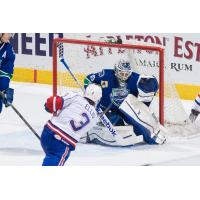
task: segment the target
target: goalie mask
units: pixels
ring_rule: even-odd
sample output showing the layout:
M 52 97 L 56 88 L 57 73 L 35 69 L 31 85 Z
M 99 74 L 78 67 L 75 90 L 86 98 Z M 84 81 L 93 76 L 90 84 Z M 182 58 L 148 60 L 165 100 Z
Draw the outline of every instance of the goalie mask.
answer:
M 124 82 L 129 78 L 132 72 L 132 70 L 129 62 L 124 60 L 120 60 L 118 64 L 115 64 L 114 68 L 116 77 L 121 81 Z

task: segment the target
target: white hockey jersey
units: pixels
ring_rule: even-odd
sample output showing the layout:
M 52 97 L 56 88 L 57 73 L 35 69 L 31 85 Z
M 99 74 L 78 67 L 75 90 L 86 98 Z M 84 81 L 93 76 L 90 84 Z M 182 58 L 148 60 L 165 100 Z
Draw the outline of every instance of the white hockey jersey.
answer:
M 58 112 L 57 116 L 53 116 L 47 123 L 47 127 L 52 130 L 55 134 L 55 137 L 57 137 L 57 139 L 62 139 L 69 144 L 71 144 L 75 148 L 76 144 L 80 139 L 82 135 L 83 135 L 91 129 L 97 122 L 98 118 L 97 119 L 97 114 L 94 106 L 90 105 L 87 100 L 80 95 L 80 94 L 69 91 L 64 97 L 63 95 L 64 102 L 62 110 Z

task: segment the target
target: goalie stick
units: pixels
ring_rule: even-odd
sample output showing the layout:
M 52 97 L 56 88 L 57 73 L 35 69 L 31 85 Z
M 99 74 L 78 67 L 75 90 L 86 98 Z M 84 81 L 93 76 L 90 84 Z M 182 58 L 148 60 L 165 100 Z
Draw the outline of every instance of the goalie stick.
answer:
M 104 113 L 101 108 L 97 108 L 96 110 L 99 117 L 101 121 L 107 129 L 110 134 L 112 134 L 115 139 L 116 139 L 117 143 L 121 144 L 123 146 L 131 145 L 125 142 L 123 139 L 115 129 L 107 117 Z M 65 67 L 68 71 L 74 80 L 83 92 L 84 92 L 84 88 L 83 87 L 79 81 L 73 73 L 70 68 L 66 62 L 64 58 L 64 50 L 63 43 L 58 43 L 59 55 L 60 61 Z M 106 109 L 106 113 L 107 111 L 109 109 Z
M 11 107 L 14 111 L 22 120 L 27 126 L 36 137 L 40 140 L 40 137 L 37 133 L 27 121 L 22 115 L 16 108 L 13 104 L 8 102 L 7 105 Z M 4 93 L 0 91 L 0 97 L 6 101 L 7 101 L 7 100 Z

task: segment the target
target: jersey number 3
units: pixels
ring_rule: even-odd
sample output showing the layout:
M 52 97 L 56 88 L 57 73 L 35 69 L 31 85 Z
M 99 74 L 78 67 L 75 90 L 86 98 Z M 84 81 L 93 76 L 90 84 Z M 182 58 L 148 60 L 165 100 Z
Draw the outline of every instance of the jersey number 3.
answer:
M 84 119 L 82 121 L 78 122 L 76 122 L 73 120 L 70 121 L 71 127 L 72 127 L 74 131 L 79 131 L 80 130 L 87 125 L 90 121 L 89 117 L 87 117 L 89 116 L 85 113 L 80 114 L 82 115 Z

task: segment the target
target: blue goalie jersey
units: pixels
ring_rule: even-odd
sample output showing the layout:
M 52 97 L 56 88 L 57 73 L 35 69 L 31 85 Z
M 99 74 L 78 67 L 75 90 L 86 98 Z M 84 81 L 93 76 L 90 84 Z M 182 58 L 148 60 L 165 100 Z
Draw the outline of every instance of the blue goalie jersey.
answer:
M 103 110 L 110 106 L 111 104 L 111 100 L 113 96 L 120 104 L 128 94 L 132 94 L 137 97 L 138 95 L 137 83 L 140 76 L 140 75 L 134 72 L 133 72 L 124 85 L 125 86 L 122 86 L 115 75 L 115 71 L 111 69 L 106 69 L 102 71 L 103 72 L 88 75 L 84 81 L 84 83 L 85 89 L 89 83 L 95 83 L 102 86 L 102 98 L 99 104 Z M 116 110 L 119 105 L 118 106 L 114 103 L 111 107 L 110 110 Z M 122 97 L 118 96 L 122 93 Z M 120 99 L 121 97 L 121 101 L 120 103 Z
M 158 89 L 158 85 L 157 81 L 155 77 L 146 77 L 142 75 L 132 72 L 128 79 L 124 82 L 125 81 L 119 81 L 115 74 L 115 71 L 111 69 L 106 69 L 99 73 L 92 74 L 88 75 L 84 81 L 85 88 L 89 83 L 95 83 L 102 86 L 102 97 L 99 106 L 104 110 L 108 108 L 108 112 L 105 113 L 111 123 L 115 126 L 124 126 L 127 124 L 133 126 L 133 130 L 134 134 L 139 135 L 143 135 L 143 140 L 149 144 L 163 144 L 166 139 L 161 135 L 162 139 L 158 142 L 157 138 L 160 131 L 156 135 L 151 136 L 151 130 L 144 126 L 145 122 L 138 118 L 138 116 L 141 112 L 134 114 L 135 117 L 132 116 L 124 110 L 119 108 L 119 107 L 126 97 L 130 94 L 134 95 L 136 97 L 145 97 L 143 103 L 149 106 Z M 98 144 L 105 144 L 101 140 L 97 139 L 93 143 L 102 142 Z M 139 121 L 135 119 L 139 119 Z M 151 128 L 153 127 L 149 125 Z

